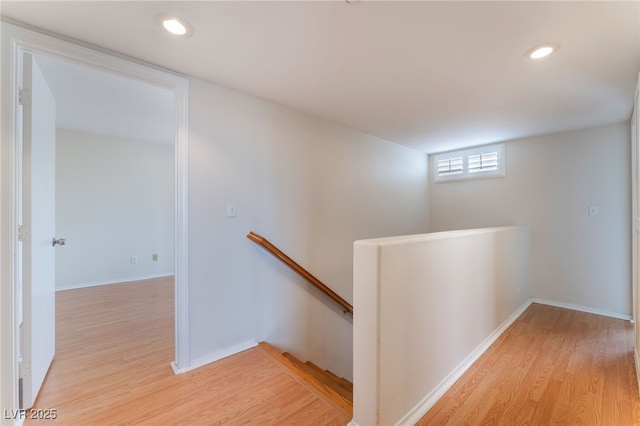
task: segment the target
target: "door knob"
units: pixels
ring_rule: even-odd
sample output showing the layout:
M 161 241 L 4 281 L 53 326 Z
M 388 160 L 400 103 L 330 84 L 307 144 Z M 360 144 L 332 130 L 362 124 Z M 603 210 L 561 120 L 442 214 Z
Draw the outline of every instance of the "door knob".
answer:
M 66 244 L 66 239 L 62 238 L 58 239 L 57 238 L 53 238 L 52 245 L 54 246 L 58 245 L 62 246 Z

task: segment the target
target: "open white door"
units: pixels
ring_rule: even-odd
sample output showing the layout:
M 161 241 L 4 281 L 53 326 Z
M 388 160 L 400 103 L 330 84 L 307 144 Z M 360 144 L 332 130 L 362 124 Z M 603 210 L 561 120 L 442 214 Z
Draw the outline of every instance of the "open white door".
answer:
M 23 53 L 23 81 L 20 96 L 23 120 L 22 218 L 20 232 L 22 263 L 22 311 L 20 380 L 22 392 L 21 397 L 21 408 L 29 408 L 33 406 L 54 356 L 55 348 L 55 258 L 53 241 L 55 233 L 55 99 L 34 59 L 31 54 Z

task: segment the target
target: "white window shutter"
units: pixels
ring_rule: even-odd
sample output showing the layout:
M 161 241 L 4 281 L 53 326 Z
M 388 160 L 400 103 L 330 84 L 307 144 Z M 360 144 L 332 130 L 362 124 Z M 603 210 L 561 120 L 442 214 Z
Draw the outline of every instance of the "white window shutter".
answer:
M 444 158 L 438 160 L 438 176 L 447 176 L 452 175 L 459 174 L 463 173 L 463 157 L 454 157 L 452 158 Z
M 468 158 L 468 169 L 469 173 L 472 173 L 498 170 L 498 151 L 492 151 L 490 152 L 485 152 L 477 154 L 471 155 Z
M 484 146 L 451 152 L 442 153 L 433 155 L 434 177 L 434 182 L 440 182 L 505 176 L 505 148 L 504 144 L 495 144 L 497 145 Z

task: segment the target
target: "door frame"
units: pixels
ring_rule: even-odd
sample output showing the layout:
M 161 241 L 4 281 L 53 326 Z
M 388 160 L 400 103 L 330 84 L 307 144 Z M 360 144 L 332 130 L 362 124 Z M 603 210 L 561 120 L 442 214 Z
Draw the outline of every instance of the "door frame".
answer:
M 188 288 L 188 96 L 189 86 L 187 77 L 136 60 L 51 36 L 5 22 L 1 22 L 3 59 L 2 64 L 2 92 L 8 95 L 2 101 L 2 146 L 0 152 L 0 185 L 2 205 L 0 212 L 1 259 L 0 268 L 0 311 L 2 318 L 0 333 L 0 374 L 3 378 L 0 388 L 0 405 L 7 410 L 18 409 L 18 356 L 17 303 L 16 299 L 19 209 L 21 154 L 20 119 L 18 109 L 18 82 L 22 71 L 21 62 L 22 52 L 51 55 L 72 60 L 114 74 L 146 82 L 173 91 L 175 98 L 175 166 L 174 170 L 175 194 L 175 227 L 174 231 L 175 275 L 175 358 L 172 364 L 175 371 L 189 366 Z
M 638 385 L 638 390 L 640 393 L 640 359 L 638 351 L 640 344 L 640 321 L 638 317 L 640 314 L 640 290 L 637 288 L 640 283 L 640 252 L 638 245 L 640 242 L 639 232 L 640 234 L 640 73 L 637 78 L 636 87 L 631 115 L 631 210 L 631 244 L 632 294 L 633 302 L 632 306 L 633 312 L 634 331 L 633 336 L 633 353 L 636 370 L 636 377 Z
M 640 89 L 640 74 L 639 76 L 635 90 L 630 123 L 631 151 L 631 222 L 632 244 L 632 323 L 637 323 L 638 307 L 638 274 L 639 270 L 638 253 L 638 232 L 640 232 L 639 212 L 638 205 L 640 201 L 639 194 L 640 187 L 638 185 L 640 182 L 639 155 L 640 155 L 637 124 L 638 124 L 638 93 Z M 638 345 L 637 333 L 634 333 L 634 348 Z

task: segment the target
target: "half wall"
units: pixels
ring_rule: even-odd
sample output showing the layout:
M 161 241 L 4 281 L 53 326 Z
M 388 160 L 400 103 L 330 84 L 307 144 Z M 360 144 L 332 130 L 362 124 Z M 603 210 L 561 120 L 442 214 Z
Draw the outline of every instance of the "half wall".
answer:
M 528 247 L 529 243 L 528 229 L 523 227 L 501 227 L 355 241 L 354 248 L 354 423 L 360 425 L 414 424 L 433 404 L 437 399 L 487 347 L 529 301 Z

